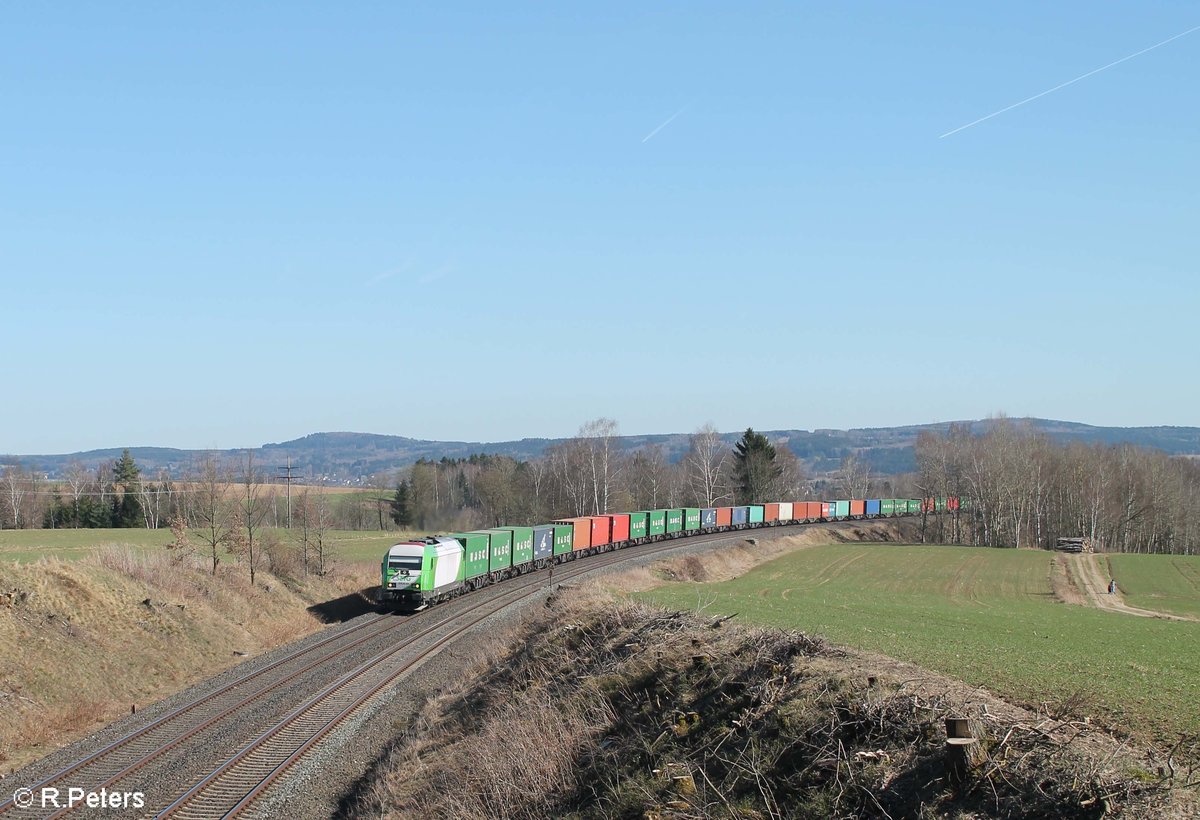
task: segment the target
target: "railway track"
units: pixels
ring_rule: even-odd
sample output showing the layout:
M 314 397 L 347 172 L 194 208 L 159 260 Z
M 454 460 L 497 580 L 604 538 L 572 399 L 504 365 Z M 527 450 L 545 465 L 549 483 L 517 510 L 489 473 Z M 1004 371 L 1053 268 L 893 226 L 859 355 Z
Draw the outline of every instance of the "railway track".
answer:
M 195 818 L 232 817 L 243 813 L 328 733 L 386 689 L 392 682 L 436 653 L 461 634 L 516 603 L 544 591 L 543 571 L 523 576 L 524 581 L 508 582 L 497 598 L 477 602 L 456 617 L 451 629 L 411 656 L 401 657 L 402 651 L 446 628 L 447 624 L 431 626 L 397 646 L 377 655 L 298 707 L 285 718 L 236 753 L 156 816 L 184 820 Z M 695 537 L 651 544 L 598 555 L 576 564 L 572 562 L 558 569 L 560 581 L 567 581 L 635 559 L 675 550 L 681 547 L 741 541 L 745 534 Z
M 294 680 L 314 669 L 335 662 L 357 647 L 403 626 L 404 620 L 376 614 L 363 623 L 312 644 L 234 680 L 183 705 L 29 786 L 35 793 L 44 788 L 59 788 L 64 795 L 70 787 L 103 788 L 138 770 L 150 760 L 180 746 L 205 730 L 275 691 L 281 683 Z M 8 817 L 45 816 L 41 810 L 32 811 L 16 805 L 12 796 L 0 804 L 0 814 Z
M 350 629 L 303 648 L 189 702 L 30 786 L 35 792 L 47 787 L 117 790 L 161 758 L 203 741 L 205 730 L 248 713 L 251 706 L 315 670 L 327 670 L 369 641 L 389 639 L 392 634 L 404 636 L 326 685 L 199 779 L 157 816 L 187 818 L 237 815 L 252 807 L 288 769 L 346 719 L 372 701 L 399 678 L 471 628 L 511 606 L 544 591 L 549 570 L 540 570 L 474 593 L 467 607 L 454 613 L 440 607 L 407 618 L 377 615 Z M 805 525 L 785 525 L 761 530 L 690 536 L 626 548 L 559 565 L 553 569 L 554 582 L 566 582 L 623 563 L 685 548 L 737 542 L 751 534 L 784 534 Z M 7 817 L 60 817 L 73 811 L 68 807 L 51 812 L 20 807 L 11 798 L 0 804 L 0 815 Z

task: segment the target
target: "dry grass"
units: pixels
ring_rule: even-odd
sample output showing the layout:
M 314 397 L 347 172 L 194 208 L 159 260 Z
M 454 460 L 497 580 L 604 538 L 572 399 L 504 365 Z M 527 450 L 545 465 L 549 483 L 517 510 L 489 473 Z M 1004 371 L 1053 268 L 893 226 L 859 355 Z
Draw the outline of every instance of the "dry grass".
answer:
M 82 561 L 43 560 L 25 564 L 0 562 L 0 698 L 6 718 L 0 725 L 0 764 L 13 769 L 130 711 L 132 705 L 145 705 L 239 662 L 243 653 L 253 655 L 316 630 L 322 625 L 307 607 L 369 585 L 374 578 L 349 573 L 290 586 L 264 572 L 253 587 L 239 566 L 224 568 L 214 577 L 193 560 L 178 561 L 166 554 L 111 546 Z
M 1025 711 L 925 679 L 900 678 L 798 633 L 747 627 L 615 600 L 587 585 L 560 597 L 513 635 L 506 652 L 483 659 L 469 678 L 426 705 L 421 717 L 398 741 L 347 811 L 352 815 L 391 818 L 422 816 L 479 818 L 600 817 L 1011 817 L 1188 816 L 1193 807 L 1137 756 L 1086 724 Z M 982 728 L 990 758 L 974 777 L 957 788 L 944 777 L 945 717 L 968 715 Z

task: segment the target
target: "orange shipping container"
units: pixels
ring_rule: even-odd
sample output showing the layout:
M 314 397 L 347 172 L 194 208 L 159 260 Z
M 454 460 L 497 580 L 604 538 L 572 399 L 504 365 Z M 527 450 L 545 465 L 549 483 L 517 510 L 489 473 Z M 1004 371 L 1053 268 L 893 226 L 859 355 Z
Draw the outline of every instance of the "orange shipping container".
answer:
M 591 518 L 574 518 L 561 520 L 554 522 L 556 524 L 573 526 L 573 533 L 572 550 L 576 551 L 589 548 L 591 545 Z
M 823 518 L 823 509 L 824 507 L 823 502 L 816 501 L 818 502 L 806 502 L 806 517 L 811 520 L 817 520 Z
M 850 516 L 863 516 L 865 513 L 865 500 L 861 499 L 852 499 L 850 502 Z
M 630 536 L 630 518 L 629 514 L 615 514 L 607 516 L 611 521 L 611 541 L 613 544 L 629 540 Z
M 732 517 L 732 507 L 720 507 L 716 509 L 716 522 L 717 526 L 730 526 Z
M 763 518 L 764 522 L 771 521 L 777 521 L 779 518 L 779 503 L 768 503 L 763 505 L 764 510 L 764 514 Z
M 610 517 L 606 516 L 590 516 L 591 523 L 591 546 L 594 547 L 609 544 L 611 540 L 611 529 L 612 521 Z

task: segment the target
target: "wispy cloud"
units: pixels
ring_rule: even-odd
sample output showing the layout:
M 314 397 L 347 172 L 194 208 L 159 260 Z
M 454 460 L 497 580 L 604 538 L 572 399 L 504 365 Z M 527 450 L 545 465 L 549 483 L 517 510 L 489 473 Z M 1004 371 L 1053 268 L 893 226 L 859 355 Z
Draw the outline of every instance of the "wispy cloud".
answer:
M 448 262 L 440 267 L 423 275 L 416 280 L 418 284 L 425 285 L 435 282 L 447 276 L 455 271 L 455 266 Z
M 415 257 L 411 256 L 400 265 L 393 269 L 376 274 L 365 281 L 365 287 L 372 287 L 395 277 L 411 269 L 415 261 Z
M 1200 29 L 1200 26 L 1196 26 L 1153 45 L 1131 54 L 1046 90 L 940 135 L 939 140 L 972 127 L 1011 110 L 1045 96 L 1087 78 L 1181 38 Z
M 689 104 L 680 109 L 646 135 L 641 141 L 644 144 L 652 138 L 690 107 L 690 102 Z

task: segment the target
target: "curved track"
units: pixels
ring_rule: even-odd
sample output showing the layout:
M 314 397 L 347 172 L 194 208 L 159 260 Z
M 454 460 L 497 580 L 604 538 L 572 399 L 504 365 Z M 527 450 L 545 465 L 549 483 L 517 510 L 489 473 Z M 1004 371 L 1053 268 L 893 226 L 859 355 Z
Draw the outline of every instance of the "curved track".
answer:
M 188 748 L 204 748 L 207 729 L 229 721 L 251 720 L 251 706 L 318 671 L 326 675 L 354 657 L 353 651 L 375 640 L 386 645 L 328 684 L 314 680 L 307 692 L 317 692 L 260 732 L 164 808 L 158 816 L 193 817 L 231 816 L 247 810 L 294 764 L 342 722 L 386 690 L 398 679 L 463 633 L 513 605 L 541 594 L 551 573 L 555 583 L 573 580 L 633 560 L 686 548 L 736 542 L 752 534 L 766 534 L 759 528 L 686 536 L 606 552 L 523 575 L 470 594 L 466 608 L 452 613 L 446 604 L 410 617 L 367 616 L 363 623 L 302 648 L 179 707 L 156 720 L 33 784 L 33 790 L 49 787 L 121 790 L 134 776 L 169 754 L 188 757 Z M 52 813 L 16 807 L 11 798 L 0 804 L 0 814 L 7 817 L 60 816 L 71 812 L 65 808 Z M 804 524 L 767 526 L 770 535 L 784 535 Z

